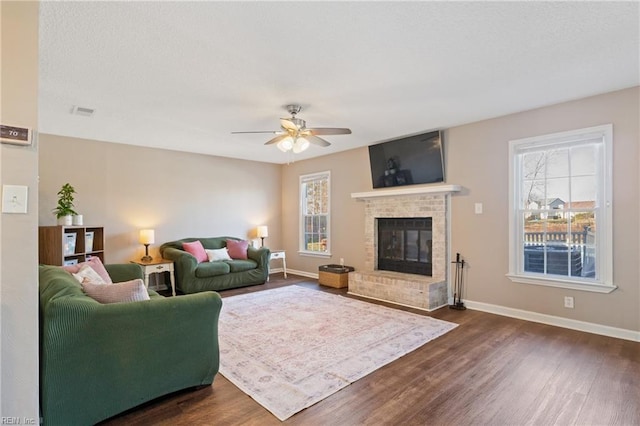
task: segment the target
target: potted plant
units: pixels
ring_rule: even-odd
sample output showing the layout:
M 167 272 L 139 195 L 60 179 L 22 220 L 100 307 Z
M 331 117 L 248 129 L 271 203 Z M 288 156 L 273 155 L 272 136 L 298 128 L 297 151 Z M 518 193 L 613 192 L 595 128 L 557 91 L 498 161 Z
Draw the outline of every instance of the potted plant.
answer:
M 58 206 L 52 211 L 58 219 L 59 224 L 68 226 L 72 224 L 72 216 L 77 214 L 73 205 L 75 190 L 69 183 L 65 183 L 58 193 Z

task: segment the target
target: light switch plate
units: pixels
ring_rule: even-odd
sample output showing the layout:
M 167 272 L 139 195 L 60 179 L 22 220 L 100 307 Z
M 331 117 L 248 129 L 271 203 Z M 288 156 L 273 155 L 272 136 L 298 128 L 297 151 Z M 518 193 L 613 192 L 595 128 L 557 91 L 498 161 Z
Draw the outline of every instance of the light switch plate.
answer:
M 3 185 L 2 202 L 2 213 L 12 213 L 25 214 L 27 213 L 28 187 L 20 185 Z
M 475 214 L 482 214 L 483 212 L 483 204 L 481 203 L 475 203 Z

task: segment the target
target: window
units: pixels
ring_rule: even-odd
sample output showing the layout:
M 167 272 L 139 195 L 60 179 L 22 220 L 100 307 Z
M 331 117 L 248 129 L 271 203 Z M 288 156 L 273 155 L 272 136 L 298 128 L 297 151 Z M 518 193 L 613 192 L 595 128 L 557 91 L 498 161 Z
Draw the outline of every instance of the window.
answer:
M 612 278 L 611 169 L 612 125 L 604 125 L 590 128 L 510 141 L 509 147 L 510 157 L 510 221 L 509 279 L 518 282 L 609 293 L 615 289 Z
M 308 175 L 304 175 L 300 177 L 301 222 L 300 231 L 300 252 L 311 254 L 330 255 L 330 236 L 329 232 L 330 226 L 330 171 Z

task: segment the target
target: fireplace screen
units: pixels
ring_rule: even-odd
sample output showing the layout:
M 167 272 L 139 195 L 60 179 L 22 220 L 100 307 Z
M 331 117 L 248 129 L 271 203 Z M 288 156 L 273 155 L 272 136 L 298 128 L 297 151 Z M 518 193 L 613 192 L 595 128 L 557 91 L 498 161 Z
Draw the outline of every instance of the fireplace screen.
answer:
M 384 270 L 432 276 L 432 218 L 377 218 L 378 243 L 377 247 L 378 253 L 378 270 Z

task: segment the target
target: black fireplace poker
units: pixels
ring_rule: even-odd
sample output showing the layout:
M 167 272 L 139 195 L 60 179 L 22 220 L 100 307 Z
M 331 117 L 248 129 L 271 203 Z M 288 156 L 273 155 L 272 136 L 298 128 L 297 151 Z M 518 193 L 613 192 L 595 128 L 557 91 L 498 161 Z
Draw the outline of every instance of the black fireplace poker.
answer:
M 463 286 L 463 278 L 464 266 L 465 262 L 464 259 L 461 259 L 460 253 L 456 253 L 456 260 L 453 262 L 456 266 L 455 270 L 454 289 L 454 297 L 453 304 L 448 306 L 449 308 L 459 310 L 465 310 L 466 308 L 463 303 L 461 299 Z

